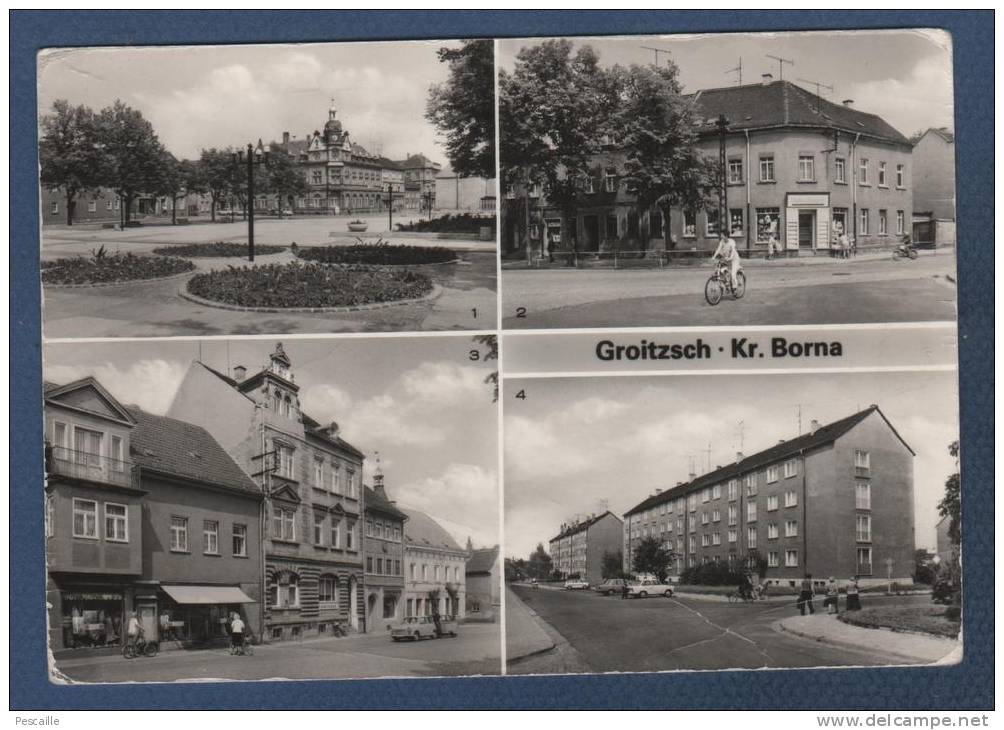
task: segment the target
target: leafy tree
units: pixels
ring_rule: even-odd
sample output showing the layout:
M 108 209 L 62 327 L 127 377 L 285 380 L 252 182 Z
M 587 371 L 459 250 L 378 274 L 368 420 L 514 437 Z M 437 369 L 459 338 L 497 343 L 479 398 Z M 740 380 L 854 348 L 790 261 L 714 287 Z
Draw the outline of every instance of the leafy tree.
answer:
M 953 545 L 959 546 L 961 542 L 961 506 L 960 475 L 957 471 L 948 477 L 945 484 L 945 493 L 938 506 L 940 516 L 950 518 L 948 535 Z M 948 445 L 949 453 L 956 461 L 956 469 L 958 469 L 959 449 L 959 441 L 957 440 Z
M 65 100 L 56 100 L 53 105 L 51 113 L 43 116 L 40 121 L 39 158 L 41 184 L 50 189 L 62 189 L 66 197 L 66 224 L 72 226 L 77 197 L 81 192 L 100 186 L 102 161 L 94 112 L 86 106 L 72 106 Z
M 485 346 L 486 349 L 483 355 L 479 355 L 483 361 L 488 361 L 497 360 L 498 356 L 498 340 L 496 335 L 477 335 L 472 338 L 477 344 Z M 497 369 L 485 377 L 484 383 L 493 385 L 493 403 L 498 402 L 499 388 L 498 380 L 499 376 Z
M 674 551 L 665 546 L 657 537 L 645 537 L 640 540 L 637 546 L 633 557 L 632 568 L 635 573 L 650 573 L 656 575 L 660 581 L 664 581 L 668 575 L 671 564 L 675 557 Z
M 623 577 L 624 573 L 623 566 L 623 553 L 619 550 L 615 552 L 605 551 L 601 559 L 601 575 L 603 579 L 619 578 Z
M 454 171 L 460 176 L 494 178 L 496 174 L 495 146 L 494 61 L 493 41 L 487 40 L 466 40 L 457 48 L 442 48 L 437 52 L 440 62 L 449 63 L 449 81 L 430 87 L 425 116 L 446 137 L 446 152 Z
M 915 582 L 929 585 L 934 583 L 936 574 L 936 570 L 932 562 L 932 556 L 926 549 L 917 549 L 914 553 L 914 557 L 915 567 L 913 577 Z
M 130 221 L 132 201 L 141 193 L 157 189 L 162 177 L 165 153 L 152 126 L 140 112 L 117 100 L 112 106 L 102 109 L 96 120 L 100 150 L 105 163 L 102 167 L 102 184 L 114 190 L 122 200 L 124 223 Z
M 187 188 L 188 176 L 185 162 L 177 160 L 170 152 L 162 149 L 162 160 L 155 184 L 148 192 L 154 193 L 155 195 L 169 197 L 172 201 L 172 224 L 176 224 L 177 220 L 176 212 L 178 199 L 182 198 Z
M 550 578 L 553 570 L 553 562 L 551 557 L 546 551 L 542 543 L 538 543 L 537 547 L 531 554 L 527 562 L 527 571 L 531 577 L 544 580 Z
M 276 143 L 272 143 L 270 147 L 269 162 L 267 166 L 263 168 L 261 184 L 256 180 L 256 189 L 269 194 L 274 194 L 278 197 L 280 210 L 287 203 L 292 207 L 296 198 L 307 194 L 309 186 L 301 170 L 299 170 L 293 159 Z
M 233 149 L 229 148 L 222 150 L 212 148 L 208 150 L 203 149 L 200 154 L 197 175 L 201 189 L 210 196 L 211 220 L 215 222 L 217 208 L 230 192 L 234 174 Z

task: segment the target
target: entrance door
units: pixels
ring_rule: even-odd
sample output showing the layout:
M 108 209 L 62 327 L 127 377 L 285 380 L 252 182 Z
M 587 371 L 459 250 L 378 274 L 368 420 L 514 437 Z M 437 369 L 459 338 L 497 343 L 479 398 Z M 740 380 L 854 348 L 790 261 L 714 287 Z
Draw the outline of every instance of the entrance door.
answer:
M 144 629 L 147 640 L 154 641 L 158 640 L 158 631 L 157 606 L 155 602 L 139 602 L 137 605 L 137 613 Z
M 798 240 L 799 248 L 813 248 L 814 240 L 814 222 L 815 214 L 812 212 L 798 212 Z
M 357 583 L 356 579 L 353 575 L 349 580 L 349 623 L 352 628 L 358 628 L 359 623 L 358 620 Z
M 599 247 L 599 218 L 595 215 L 588 215 L 583 217 L 583 224 L 584 242 L 583 250 L 588 251 L 598 251 Z

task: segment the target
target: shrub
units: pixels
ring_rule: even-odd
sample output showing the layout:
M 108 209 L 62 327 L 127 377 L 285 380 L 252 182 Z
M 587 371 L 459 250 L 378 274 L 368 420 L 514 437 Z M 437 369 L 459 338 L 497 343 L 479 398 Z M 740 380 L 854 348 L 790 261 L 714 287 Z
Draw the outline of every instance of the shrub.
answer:
M 742 570 L 727 563 L 728 562 L 712 562 L 686 568 L 681 575 L 681 584 L 732 586 L 737 586 L 741 582 L 743 574 Z
M 178 256 L 191 258 L 212 257 L 244 257 L 248 255 L 248 247 L 246 243 L 216 241 L 218 242 L 162 246 L 153 250 L 154 254 L 165 256 Z M 279 253 L 285 250 L 284 246 L 256 244 L 255 249 L 256 254 L 265 255 Z
M 353 306 L 418 298 L 429 293 L 434 286 L 427 275 L 408 270 L 393 270 L 356 266 L 333 267 L 295 262 L 283 265 L 277 264 L 235 267 L 198 274 L 188 284 L 188 292 L 207 299 L 237 306 L 295 308 Z
M 165 277 L 193 270 L 195 266 L 192 262 L 182 258 L 151 256 L 138 256 L 132 253 L 108 255 L 103 247 L 92 253 L 90 258 L 79 257 L 59 259 L 45 263 L 42 268 L 42 282 L 49 284 L 87 284 L 125 282 Z
M 955 605 L 946 607 L 944 613 L 944 617 L 948 620 L 954 622 L 959 622 L 961 619 L 961 606 L 953 606 Z
M 456 215 L 448 215 L 430 220 L 418 220 L 411 223 L 397 223 L 396 227 L 398 231 L 409 232 L 466 233 L 479 234 L 481 227 L 490 226 L 494 229 L 497 220 L 495 215 L 485 216 L 465 213 Z
M 445 248 L 402 245 L 391 245 L 380 241 L 374 244 L 359 243 L 346 246 L 304 247 L 295 250 L 295 254 L 302 260 L 326 264 L 364 264 L 381 266 L 396 265 L 416 265 L 445 263 L 457 259 L 457 253 L 453 250 Z

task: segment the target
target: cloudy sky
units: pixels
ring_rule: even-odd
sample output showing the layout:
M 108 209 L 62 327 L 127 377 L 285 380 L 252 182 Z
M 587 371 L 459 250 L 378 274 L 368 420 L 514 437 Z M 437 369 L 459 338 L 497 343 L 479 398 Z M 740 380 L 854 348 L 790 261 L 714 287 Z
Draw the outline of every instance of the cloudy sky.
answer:
M 652 63 L 655 53 L 644 46 L 669 50 L 680 71 L 680 78 L 687 91 L 736 85 L 738 75 L 726 72 L 742 63 L 744 84 L 759 82 L 762 73 L 771 73 L 778 79 L 778 62 L 766 57 L 765 53 L 794 61 L 794 66 L 784 65 L 783 77 L 815 91 L 815 87 L 796 80 L 802 78 L 834 86 L 833 93 L 824 90 L 828 99 L 837 103 L 851 97 L 859 110 L 878 114 L 904 134 L 941 126 L 953 128 L 953 95 L 950 35 L 941 31 L 881 31 L 653 36 L 625 38 L 595 38 L 577 41 L 579 45 L 588 43 L 599 53 L 601 65 Z M 514 55 L 528 41 L 502 40 L 497 49 L 497 61 L 502 67 L 511 68 Z M 664 63 L 667 56 L 660 54 L 660 62 Z
M 493 368 L 467 359 L 473 342 L 469 336 L 440 337 L 342 338 L 335 340 L 285 339 L 282 344 L 291 360 L 304 411 L 319 422 L 338 421 L 343 437 L 369 456 L 363 477 L 370 483 L 374 452 L 379 451 L 388 492 L 399 504 L 425 511 L 439 521 L 462 545 L 470 534 L 476 546 L 498 543 L 497 418 L 491 387 L 482 381 Z M 182 378 L 194 358 L 222 372 L 243 363 L 251 374 L 266 364 L 276 342 L 270 339 L 229 340 L 50 344 L 45 347 L 44 378 L 62 384 L 87 375 L 95 376 L 116 398 L 159 414 L 165 413 Z
M 505 547 L 507 555 L 527 557 L 539 541 L 546 545 L 564 520 L 609 509 L 619 516 L 659 488 L 668 488 L 685 479 L 694 463 L 697 474 L 733 460 L 738 450 L 751 454 L 798 434 L 798 410 L 801 405 L 803 433 L 814 418 L 826 424 L 876 403 L 916 454 L 914 471 L 917 547 L 935 547 L 936 504 L 942 496 L 945 478 L 956 469 L 946 447 L 958 437 L 957 375 L 953 373 L 770 374 L 717 376 L 583 378 L 506 380 L 506 394 L 525 389 L 526 400 L 508 400 L 505 417 Z
M 179 158 L 197 157 L 200 148 L 235 146 L 258 140 L 280 140 L 284 131 L 299 139 L 323 127 L 333 97 L 340 119 L 355 141 L 394 160 L 419 151 L 443 164 L 447 163 L 433 127 L 423 118 L 429 85 L 446 80 L 448 67 L 437 60 L 436 49 L 458 43 L 424 41 L 387 43 L 352 43 L 73 49 L 46 51 L 39 56 L 38 89 L 40 115 L 46 113 L 57 98 L 99 109 L 119 99 L 142 112 L 153 125 L 164 145 Z

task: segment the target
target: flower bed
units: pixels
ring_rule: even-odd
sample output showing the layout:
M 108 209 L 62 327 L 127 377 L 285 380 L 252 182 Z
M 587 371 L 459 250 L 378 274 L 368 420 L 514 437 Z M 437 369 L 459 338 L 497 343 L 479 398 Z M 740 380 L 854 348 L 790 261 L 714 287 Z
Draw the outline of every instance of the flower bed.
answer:
M 301 247 L 294 250 L 297 256 L 306 261 L 327 264 L 358 264 L 382 266 L 393 266 L 435 264 L 446 263 L 457 259 L 457 253 L 449 248 L 402 245 L 391 245 L 384 243 L 368 244 L 361 243 L 345 246 Z
M 130 252 L 123 254 L 117 253 L 113 255 L 94 255 L 90 258 L 80 257 L 60 259 L 48 262 L 42 268 L 42 281 L 47 284 L 70 285 L 104 284 L 161 278 L 176 275 L 195 269 L 193 262 L 181 258 L 154 256 L 138 256 Z
M 248 253 L 248 247 L 246 243 L 216 241 L 218 242 L 163 246 L 154 249 L 153 253 L 162 256 L 177 256 L 189 258 L 216 257 L 246 257 Z M 264 255 L 280 253 L 287 248 L 283 246 L 255 244 L 255 255 Z
M 838 617 L 841 621 L 853 625 L 868 628 L 886 628 L 895 631 L 920 632 L 948 638 L 957 638 L 960 628 L 960 622 L 945 616 L 947 608 L 943 606 L 917 605 L 913 606 L 883 606 L 843 612 Z
M 198 274 L 187 283 L 187 291 L 195 296 L 229 305 L 256 308 L 323 308 L 364 305 L 422 298 L 433 290 L 433 284 L 429 276 L 408 270 L 397 271 L 368 267 L 352 266 L 336 267 L 295 263 L 235 267 Z

